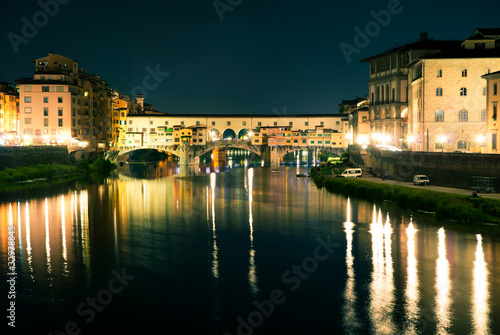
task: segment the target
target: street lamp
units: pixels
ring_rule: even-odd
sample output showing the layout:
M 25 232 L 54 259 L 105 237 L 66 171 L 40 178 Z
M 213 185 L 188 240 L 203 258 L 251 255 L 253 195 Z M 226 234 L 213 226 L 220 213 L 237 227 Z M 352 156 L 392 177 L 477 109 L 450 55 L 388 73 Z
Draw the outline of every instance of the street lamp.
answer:
M 439 135 L 438 142 L 442 143 L 441 144 L 442 148 L 442 152 L 444 152 L 444 144 L 446 140 L 446 136 L 445 135 L 441 135 L 440 137 Z
M 415 137 L 413 135 L 409 135 L 407 138 L 407 141 L 409 145 L 410 149 L 411 152 L 412 149 L 412 145 L 415 140 Z
M 479 134 L 476 138 L 476 140 L 479 144 L 479 152 L 481 155 L 481 149 L 483 141 L 484 143 L 485 137 L 486 136 Z

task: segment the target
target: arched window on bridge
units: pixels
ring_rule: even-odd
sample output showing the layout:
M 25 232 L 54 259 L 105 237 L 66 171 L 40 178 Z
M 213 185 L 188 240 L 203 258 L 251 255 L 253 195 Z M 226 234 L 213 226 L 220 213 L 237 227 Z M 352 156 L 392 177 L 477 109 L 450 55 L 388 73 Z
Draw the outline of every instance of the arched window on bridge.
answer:
M 212 128 L 214 129 L 211 129 L 208 135 L 209 135 L 209 140 L 212 141 L 216 141 L 220 140 L 220 133 L 216 128 Z
M 238 133 L 238 140 L 250 140 L 250 131 L 247 129 L 241 129 Z
M 236 139 L 236 134 L 233 129 L 227 128 L 223 133 L 223 140 L 232 140 Z

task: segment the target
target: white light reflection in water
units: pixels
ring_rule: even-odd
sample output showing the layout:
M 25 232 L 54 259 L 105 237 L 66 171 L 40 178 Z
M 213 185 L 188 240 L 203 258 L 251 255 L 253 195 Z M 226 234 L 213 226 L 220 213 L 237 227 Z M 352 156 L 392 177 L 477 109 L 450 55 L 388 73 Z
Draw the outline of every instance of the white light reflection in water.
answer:
M 446 257 L 445 230 L 441 227 L 438 232 L 438 256 L 436 267 L 436 282 L 435 286 L 436 290 L 435 309 L 435 314 L 437 322 L 436 329 L 436 334 L 450 334 L 449 329 L 451 325 L 450 313 L 451 297 L 450 299 L 451 283 L 449 276 L 450 269 L 449 268 L 449 263 Z
M 25 221 L 26 233 L 26 249 L 28 257 L 27 256 L 28 261 L 28 265 L 30 270 L 31 276 L 31 278 L 34 282 L 33 269 L 33 265 L 32 260 L 33 262 L 32 251 L 31 243 L 30 230 L 30 222 L 29 205 L 27 201 L 26 203 L 25 209 L 26 215 Z
M 407 278 L 405 294 L 405 317 L 407 325 L 406 324 L 405 334 L 414 334 L 418 333 L 417 329 L 420 313 L 420 309 L 418 304 L 420 299 L 418 274 L 417 267 L 417 260 L 415 252 L 415 237 L 416 231 L 411 220 L 407 229 L 406 228 L 407 238 L 407 247 L 408 251 L 407 268 Z
M 489 318 L 489 300 L 488 277 L 488 273 L 482 247 L 482 236 L 477 233 L 477 248 L 475 256 L 473 275 L 473 289 L 472 312 L 473 334 L 490 334 L 489 325 L 490 321 Z
M 347 200 L 347 208 L 346 221 L 344 225 L 346 236 L 347 245 L 346 250 L 346 256 L 347 278 L 344 293 L 344 298 L 345 302 L 343 308 L 343 320 L 344 326 L 349 333 L 357 332 L 356 330 L 360 325 L 356 313 L 356 303 L 357 297 L 355 289 L 355 273 L 353 265 L 354 263 L 354 258 L 352 254 L 353 231 L 354 225 L 351 221 L 351 212 L 350 197 Z
M 256 296 L 258 292 L 257 279 L 255 261 L 255 251 L 253 247 L 253 220 L 252 209 L 253 197 L 252 192 L 253 194 L 254 168 L 250 168 L 248 171 L 248 183 L 249 205 L 249 217 L 250 239 L 250 243 L 249 274 L 248 274 L 250 285 L 251 291 L 254 296 Z
M 212 225 L 213 241 L 212 264 L 212 273 L 214 277 L 214 278 L 218 279 L 219 275 L 218 268 L 218 250 L 216 242 L 216 236 L 215 213 L 215 196 L 216 178 L 216 174 L 211 172 L 210 177 L 211 181 L 212 201 Z
M 49 219 L 48 208 L 48 198 L 45 198 L 45 244 L 47 263 L 47 270 L 48 274 L 51 274 L 52 267 L 51 266 L 51 258 L 50 237 Z
M 17 206 L 17 210 L 18 228 L 17 234 L 18 242 L 18 246 L 20 257 L 22 254 L 22 235 L 21 216 L 20 203 L 18 200 Z
M 65 226 L 66 225 L 65 218 L 65 199 L 64 195 L 62 195 L 61 202 L 61 224 L 62 244 L 63 268 L 63 275 L 67 276 L 68 272 L 69 273 L 68 269 L 67 254 L 66 235 L 66 231 Z
M 372 281 L 370 285 L 370 297 L 369 314 L 371 319 L 372 329 L 375 334 L 396 334 L 396 329 L 392 317 L 394 306 L 394 287 L 393 268 L 391 250 L 391 240 L 392 230 L 388 215 L 385 225 L 382 222 L 382 214 L 380 208 L 377 218 L 375 205 L 374 207 L 373 221 L 370 226 L 370 232 L 372 235 L 373 270 L 372 275 Z

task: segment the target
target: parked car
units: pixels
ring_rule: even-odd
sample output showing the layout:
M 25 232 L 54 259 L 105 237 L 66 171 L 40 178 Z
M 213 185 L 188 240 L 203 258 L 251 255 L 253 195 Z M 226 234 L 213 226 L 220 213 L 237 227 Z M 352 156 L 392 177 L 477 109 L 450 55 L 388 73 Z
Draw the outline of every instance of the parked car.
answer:
M 425 175 L 415 175 L 413 181 L 415 185 L 428 185 L 430 182 L 427 176 Z
M 350 169 L 346 169 L 340 176 L 340 177 L 347 178 L 361 178 L 362 176 L 362 172 L 361 168 L 348 168 Z

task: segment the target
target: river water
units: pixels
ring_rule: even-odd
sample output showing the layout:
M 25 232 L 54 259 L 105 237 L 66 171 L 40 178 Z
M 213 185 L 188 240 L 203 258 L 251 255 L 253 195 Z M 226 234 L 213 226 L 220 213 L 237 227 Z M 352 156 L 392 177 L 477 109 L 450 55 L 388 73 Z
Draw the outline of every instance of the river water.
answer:
M 75 181 L 53 187 L 30 188 L 0 193 L 0 253 L 2 278 L 11 278 L 7 264 L 9 225 L 14 227 L 16 252 L 15 298 L 6 298 L 11 285 L 5 279 L 0 286 L 4 329 L 8 329 L 9 302 L 15 301 L 15 334 L 348 334 L 500 334 L 500 240 L 495 227 L 483 226 L 473 228 L 457 224 L 440 224 L 429 215 L 411 213 L 386 203 L 376 204 L 339 195 L 317 188 L 311 180 L 296 177 L 296 172 L 307 172 L 306 167 L 245 167 L 230 169 L 197 168 L 195 172 L 161 163 L 145 167 L 125 166 L 117 176 L 98 182 Z

